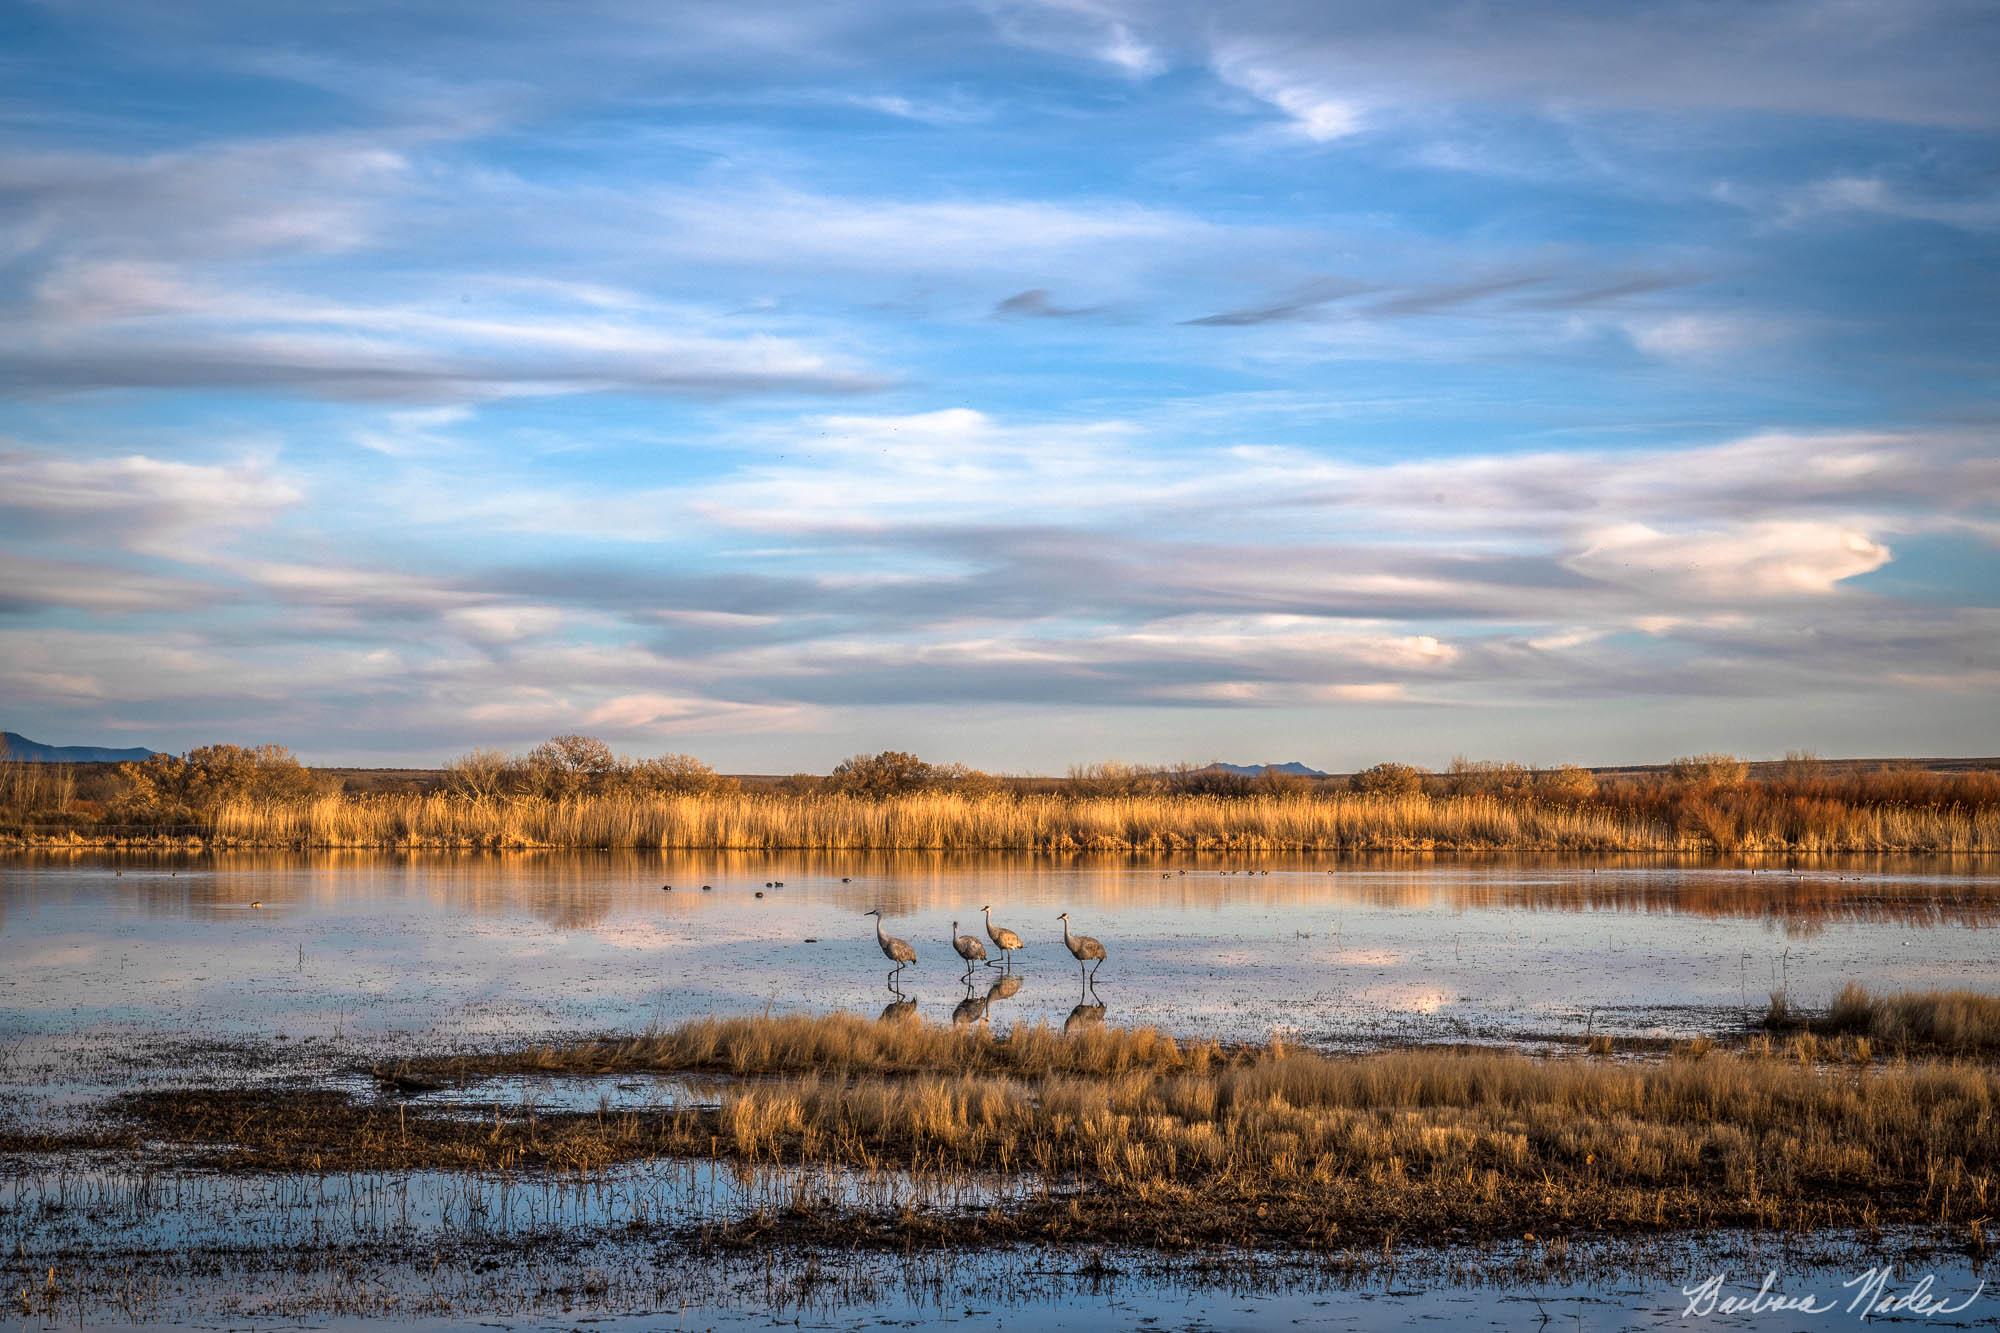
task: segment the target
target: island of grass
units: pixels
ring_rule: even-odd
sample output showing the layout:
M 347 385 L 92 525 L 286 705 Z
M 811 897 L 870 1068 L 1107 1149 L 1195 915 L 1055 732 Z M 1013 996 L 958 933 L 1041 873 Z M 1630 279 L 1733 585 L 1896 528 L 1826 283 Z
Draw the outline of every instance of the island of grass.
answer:
M 17 1134 L 0 1149 L 29 1154 L 73 1147 L 185 1159 L 230 1172 L 470 1171 L 592 1173 L 643 1159 L 698 1159 L 782 1173 L 789 1187 L 752 1214 L 702 1231 L 702 1242 L 730 1247 L 771 1240 L 916 1248 L 1026 1243 L 1138 1245 L 1171 1252 L 1219 1246 L 1329 1253 L 1527 1237 L 1545 1242 L 1709 1230 L 1922 1227 L 1983 1254 L 2000 1186 L 2000 999 L 1958 992 L 1879 997 L 1850 989 L 1832 1014 L 1800 1018 L 1775 1005 L 1769 1023 L 1790 1030 L 1628 1048 L 1602 1041 L 1538 1056 L 1498 1049 L 1422 1048 L 1335 1057 L 1271 1042 L 1234 1046 L 1087 1023 L 1068 1033 L 1030 1024 L 1007 1031 L 841 1014 L 713 1019 L 629 1037 L 410 1061 L 378 1071 L 379 1093 L 329 1088 L 166 1089 L 131 1093 L 107 1105 L 87 1140 Z M 464 1088 L 523 1073 L 543 1077 L 702 1076 L 704 1097 L 646 1110 L 549 1111 L 469 1092 L 467 1102 L 406 1102 L 407 1091 Z M 830 1189 L 835 1177 L 910 1181 L 907 1194 Z M 978 1199 L 955 1208 L 858 1203 L 857 1199 Z

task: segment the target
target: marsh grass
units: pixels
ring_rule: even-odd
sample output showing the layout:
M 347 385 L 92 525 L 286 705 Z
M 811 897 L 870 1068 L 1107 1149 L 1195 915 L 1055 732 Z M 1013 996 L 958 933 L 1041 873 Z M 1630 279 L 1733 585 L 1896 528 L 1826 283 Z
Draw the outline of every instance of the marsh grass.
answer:
M 1030 1026 L 1000 1037 L 913 1021 L 891 1024 L 838 1015 L 714 1020 L 624 1041 L 600 1041 L 420 1067 L 465 1078 L 502 1069 L 587 1073 L 729 1072 L 719 1105 L 547 1115 L 520 1106 L 456 1114 L 333 1093 L 144 1092 L 117 1103 L 140 1139 L 206 1146 L 236 1169 L 319 1171 L 426 1167 L 591 1170 L 642 1156 L 709 1157 L 748 1170 L 897 1173 L 932 1182 L 994 1179 L 1000 1204 L 950 1218 L 907 1209 L 893 1218 L 858 1218 L 824 1191 L 802 1189 L 791 1207 L 743 1224 L 743 1237 L 868 1237 L 889 1245 L 1006 1240 L 1137 1242 L 1169 1248 L 1218 1244 L 1272 1244 L 1324 1249 L 1396 1238 L 1437 1240 L 1733 1226 L 1802 1228 L 1926 1222 L 1957 1228 L 1991 1215 L 2000 1165 L 2000 1078 L 1991 1067 L 1944 1062 L 1829 1065 L 1776 1051 L 1686 1044 L 1664 1059 L 1533 1058 L 1505 1052 L 1422 1050 L 1337 1058 L 1270 1045 L 1233 1048 L 1108 1027 L 1068 1037 Z
M 734 1074 L 809 1073 L 846 1075 L 957 1071 L 1007 1074 L 1019 1077 L 1071 1074 L 1105 1077 L 1134 1071 L 1203 1073 L 1228 1060 L 1249 1058 L 1247 1048 L 1229 1049 L 1209 1040 L 1178 1040 L 1151 1028 L 1092 1027 L 1065 1034 L 1037 1024 L 1019 1026 L 997 1036 L 977 1026 L 945 1025 L 916 1021 L 881 1022 L 843 1013 L 709 1018 L 632 1037 L 585 1041 L 482 1056 L 415 1062 L 403 1067 L 422 1076 L 459 1080 L 496 1074 L 545 1073 L 596 1075 L 647 1072 L 701 1072 Z
M 1727 823 L 1644 807 L 1564 803 L 1491 795 L 1366 794 L 1318 790 L 1252 796 L 1022 794 L 931 791 L 877 798 L 745 790 L 685 796 L 598 795 L 554 800 L 537 796 L 472 797 L 448 794 L 332 794 L 298 800 L 225 800 L 206 818 L 204 840 L 225 845 L 340 847 L 1126 851 L 1215 850 L 1419 851 L 1444 850 L 1962 852 L 2000 849 L 2000 806 L 1828 805 L 1805 823 L 1786 807 L 1734 814 Z
M 1823 1015 L 1805 1015 L 1794 1009 L 1783 992 L 1774 992 L 1763 1025 L 1772 1030 L 1799 1030 L 1813 1035 L 1860 1039 L 1895 1051 L 1980 1056 L 2000 1055 L 2000 997 L 1960 990 L 1875 995 L 1858 983 L 1848 982 Z

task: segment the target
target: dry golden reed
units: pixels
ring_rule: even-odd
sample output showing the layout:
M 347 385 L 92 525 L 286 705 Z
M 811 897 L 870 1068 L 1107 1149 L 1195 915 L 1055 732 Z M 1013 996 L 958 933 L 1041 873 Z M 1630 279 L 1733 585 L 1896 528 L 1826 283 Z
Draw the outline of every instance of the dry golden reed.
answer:
M 1633 810 L 1476 796 L 1382 795 L 1314 792 L 1233 798 L 1193 795 L 1108 797 L 924 792 L 878 799 L 740 791 L 708 795 L 467 798 L 444 794 L 328 795 L 296 801 L 225 801 L 208 820 L 206 838 L 220 844 L 298 847 L 571 848 L 877 850 L 1239 850 L 1400 851 L 1452 850 L 1708 851 L 1721 845 L 1703 829 Z M 1964 852 L 2000 850 L 2000 807 L 1853 807 L 1813 828 L 1774 819 L 1768 827 L 1733 827 L 1727 851 Z
M 1921 992 L 1877 996 L 1852 981 L 1843 988 L 1824 1017 L 1808 1024 L 1815 1031 L 1840 1036 L 1863 1037 L 1896 1049 L 1918 1049 L 1970 1055 L 2000 1054 L 2000 997 L 1961 990 Z M 1774 994 L 1768 1026 L 1783 1026 L 1783 1000 Z
M 1228 1048 L 1138 1030 L 1098 1029 L 1066 1036 L 1031 1025 L 1006 1034 L 838 1015 L 715 1020 L 639 1037 L 417 1067 L 433 1077 L 526 1068 L 554 1073 L 725 1072 L 717 1103 L 641 1111 L 539 1115 L 526 1106 L 476 1116 L 413 1110 L 336 1093 L 174 1092 L 136 1094 L 122 1103 L 150 1137 L 223 1145 L 228 1163 L 259 1169 L 597 1167 L 645 1156 L 707 1157 L 808 1173 L 902 1171 L 943 1185 L 986 1179 L 1010 1202 L 970 1218 L 898 1213 L 892 1231 L 898 1243 L 1009 1239 L 1129 1241 L 1166 1246 L 1276 1243 L 1321 1249 L 1405 1239 L 1624 1232 L 1719 1226 L 1819 1227 L 1927 1223 L 1974 1230 L 2000 1200 L 2000 1070 L 1975 1064 L 1900 1061 L 1838 1064 L 1689 1043 L 1663 1059 L 1537 1058 L 1509 1052 L 1429 1049 L 1337 1058 L 1270 1044 Z M 866 1220 L 814 1190 L 787 1219 L 807 1235 L 852 1237 Z

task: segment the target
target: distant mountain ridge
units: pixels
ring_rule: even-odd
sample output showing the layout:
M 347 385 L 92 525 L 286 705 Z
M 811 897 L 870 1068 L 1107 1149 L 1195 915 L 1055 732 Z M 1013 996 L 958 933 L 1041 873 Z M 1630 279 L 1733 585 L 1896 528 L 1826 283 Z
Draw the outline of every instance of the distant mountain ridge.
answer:
M 1253 765 L 1240 765 L 1221 762 L 1216 762 L 1207 766 L 1208 771 L 1226 772 L 1237 775 L 1254 777 L 1265 773 L 1316 778 L 1329 776 L 1328 774 L 1297 761 L 1289 761 L 1285 763 Z
M 105 763 L 143 760 L 157 752 L 142 747 L 114 748 L 91 746 L 57 746 L 40 743 L 10 731 L 0 732 L 0 759 L 18 762 L 45 763 Z

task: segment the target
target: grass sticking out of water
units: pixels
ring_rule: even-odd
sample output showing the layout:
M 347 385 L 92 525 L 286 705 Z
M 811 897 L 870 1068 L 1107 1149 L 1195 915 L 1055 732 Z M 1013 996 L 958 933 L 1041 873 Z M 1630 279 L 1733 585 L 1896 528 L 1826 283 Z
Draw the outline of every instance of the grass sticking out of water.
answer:
M 2000 997 L 1959 990 L 1874 995 L 1858 983 L 1848 982 L 1823 1015 L 1804 1015 L 1794 1009 L 1784 992 L 1773 992 L 1763 1025 L 1774 1030 L 1799 1030 L 1816 1035 L 1861 1039 L 1894 1051 L 1989 1056 L 2000 1054 Z
M 1068 1038 L 1033 1026 L 1002 1037 L 908 1021 L 892 1025 L 839 1015 L 713 1020 L 624 1042 L 594 1042 L 455 1066 L 456 1072 L 724 1070 L 754 1076 L 727 1084 L 718 1107 L 549 1115 L 516 1106 L 468 1117 L 331 1093 L 146 1093 L 117 1103 L 140 1138 L 208 1146 L 236 1169 L 316 1171 L 444 1166 L 488 1171 L 540 1166 L 585 1171 L 644 1156 L 687 1156 L 813 1174 L 902 1172 L 945 1193 L 966 1180 L 995 1181 L 1003 1203 L 964 1217 L 908 1209 L 892 1217 L 858 1217 L 829 1190 L 802 1185 L 793 1205 L 745 1224 L 745 1240 L 777 1229 L 799 1240 L 844 1235 L 895 1244 L 1012 1240 L 1129 1242 L 1169 1248 L 1247 1243 L 1325 1249 L 1395 1238 L 1437 1240 L 1746 1226 L 1790 1228 L 1926 1223 L 1962 1228 L 1991 1215 L 2000 1165 L 2000 1071 L 1944 1061 L 1830 1065 L 1779 1054 L 1689 1044 L 1663 1060 L 1532 1058 L 1516 1053 L 1423 1050 L 1336 1059 L 1272 1044 L 1232 1049 L 1111 1027 Z

